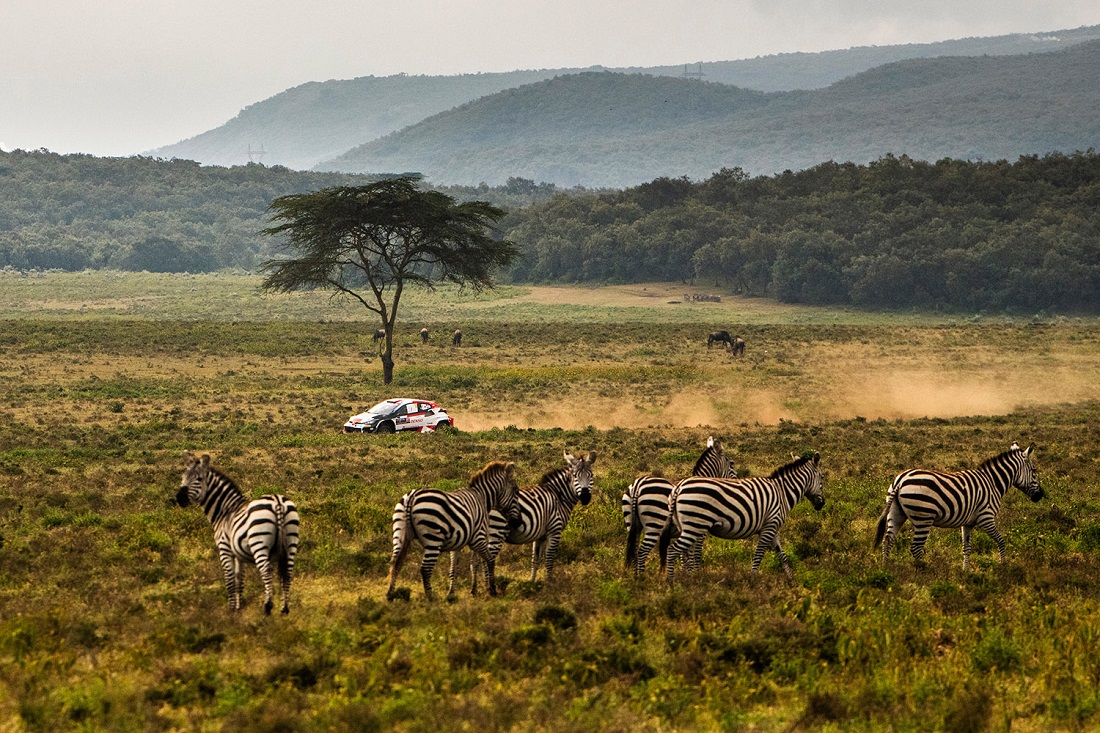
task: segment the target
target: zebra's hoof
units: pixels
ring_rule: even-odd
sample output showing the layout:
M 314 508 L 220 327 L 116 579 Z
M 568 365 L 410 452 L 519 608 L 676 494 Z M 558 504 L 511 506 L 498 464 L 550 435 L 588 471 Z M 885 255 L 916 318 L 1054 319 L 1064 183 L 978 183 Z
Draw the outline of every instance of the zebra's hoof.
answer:
M 269 600 L 264 603 L 264 609 L 265 615 L 270 615 L 273 608 L 273 602 Z
M 289 605 L 284 605 L 281 611 L 282 615 L 288 615 L 290 611 Z

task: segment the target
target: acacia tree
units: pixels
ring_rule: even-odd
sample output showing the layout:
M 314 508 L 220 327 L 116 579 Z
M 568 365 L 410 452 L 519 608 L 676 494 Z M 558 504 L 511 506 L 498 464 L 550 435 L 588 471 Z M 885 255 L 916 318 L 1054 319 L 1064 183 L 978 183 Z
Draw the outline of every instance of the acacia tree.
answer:
M 360 303 L 379 317 L 385 337 L 381 350 L 384 384 L 391 384 L 393 376 L 393 335 L 400 298 L 407 283 L 418 283 L 430 289 L 446 281 L 479 290 L 494 287 L 493 277 L 497 269 L 509 265 L 517 255 L 515 243 L 490 236 L 493 226 L 506 212 L 483 201 L 459 203 L 444 193 L 419 189 L 412 178 L 398 178 L 356 187 L 338 186 L 309 193 L 281 196 L 273 201 L 268 211 L 272 225 L 261 231 L 265 235 L 285 237 L 290 256 L 265 262 L 263 290 L 279 292 L 316 288 L 328 289 Z

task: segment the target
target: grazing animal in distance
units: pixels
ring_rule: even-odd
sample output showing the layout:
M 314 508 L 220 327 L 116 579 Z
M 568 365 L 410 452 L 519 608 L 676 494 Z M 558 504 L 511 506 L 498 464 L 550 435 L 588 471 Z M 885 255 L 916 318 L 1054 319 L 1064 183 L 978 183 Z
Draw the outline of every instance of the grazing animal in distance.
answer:
M 453 332 L 452 339 L 452 345 L 457 347 L 461 346 L 462 338 L 462 334 L 461 330 L 457 329 Z
M 915 526 L 910 552 L 916 561 L 922 559 L 927 538 L 932 527 L 961 527 L 963 552 L 963 570 L 969 569 L 972 530 L 976 526 L 985 531 L 997 544 L 1001 562 L 1005 562 L 1005 542 L 996 525 L 996 518 L 1006 491 L 1013 485 L 1036 503 L 1046 495 L 1040 485 L 1037 472 L 1031 460 L 1034 444 L 1023 450 L 1014 442 L 1008 451 L 985 460 L 978 468 L 952 472 L 917 469 L 904 471 L 895 478 L 888 491 L 886 505 L 878 521 L 874 547 L 882 543 L 883 561 L 887 559 L 897 533 L 907 519 Z
M 674 488 L 674 483 L 660 476 L 644 475 L 637 478 L 622 495 L 622 510 L 628 532 L 626 552 L 626 566 L 634 567 L 636 575 L 642 575 L 649 554 L 658 541 L 669 516 L 669 498 Z M 711 436 L 704 451 L 694 465 L 691 475 L 715 478 L 736 478 L 737 474 L 721 443 Z M 702 540 L 691 549 L 697 563 L 701 563 Z
M 745 349 L 745 342 L 738 336 L 734 336 L 731 347 L 731 355 L 736 356 L 743 357 Z
M 732 346 L 732 338 L 728 331 L 723 330 L 710 333 L 707 338 L 708 350 L 716 342 L 721 342 L 724 349 L 727 345 Z
M 662 533 L 659 547 L 663 566 L 671 583 L 675 562 L 697 541 L 708 534 L 727 539 L 742 539 L 759 535 L 752 562 L 752 571 L 757 573 L 766 551 L 775 550 L 787 575 L 791 576 L 790 561 L 778 541 L 778 533 L 797 501 L 805 495 L 817 511 L 826 503 L 822 491 L 822 475 L 819 467 L 820 455 L 816 452 L 797 459 L 777 469 L 768 477 L 725 479 L 691 477 L 679 482 L 669 499 L 670 517 Z M 669 549 L 669 544 L 678 529 L 680 535 Z M 689 555 L 685 564 L 693 571 L 692 559 Z
M 594 477 L 592 467 L 597 457 L 595 451 L 578 458 L 567 452 L 563 454 L 567 466 L 548 471 L 540 480 L 537 486 L 521 489 L 517 495 L 517 515 L 515 524 L 510 529 L 504 516 L 494 509 L 490 516 L 490 552 L 495 559 L 505 543 L 514 544 L 532 544 L 532 559 L 531 582 L 535 581 L 540 565 L 545 564 L 547 581 L 552 576 L 561 536 L 577 503 L 587 505 L 590 501 Z M 451 575 L 452 587 L 456 574 L 456 555 L 452 554 Z M 476 572 L 473 585 L 476 590 Z
M 377 342 L 385 338 L 385 329 L 379 328 L 375 330 L 371 341 Z
M 431 583 L 431 576 L 440 553 L 446 551 L 454 552 L 469 545 L 483 564 L 490 595 L 496 596 L 495 560 L 490 551 L 489 532 L 489 513 L 495 509 L 508 519 L 509 527 L 515 522 L 517 485 L 515 479 L 515 464 L 495 461 L 489 463 L 471 477 L 467 488 L 449 492 L 433 489 L 416 489 L 404 495 L 395 507 L 392 519 L 393 535 L 393 549 L 390 566 L 387 600 L 393 600 L 397 575 L 413 540 L 424 546 L 424 554 L 420 569 L 426 597 L 429 601 L 434 599 Z
M 422 328 L 420 331 L 420 336 L 423 344 L 427 344 L 429 340 L 429 330 L 426 328 Z
M 186 463 L 176 500 L 182 508 L 194 503 L 201 504 L 214 529 L 215 542 L 223 570 L 230 610 L 240 610 L 243 585 L 242 561 L 255 564 L 262 578 L 265 596 L 264 613 L 269 615 L 273 607 L 274 575 L 277 568 L 283 591 L 282 613 L 288 614 L 290 588 L 299 541 L 299 516 L 294 503 L 282 495 L 265 495 L 253 501 L 246 499 L 233 481 L 211 467 L 210 455 L 203 454 L 201 459 L 185 452 Z

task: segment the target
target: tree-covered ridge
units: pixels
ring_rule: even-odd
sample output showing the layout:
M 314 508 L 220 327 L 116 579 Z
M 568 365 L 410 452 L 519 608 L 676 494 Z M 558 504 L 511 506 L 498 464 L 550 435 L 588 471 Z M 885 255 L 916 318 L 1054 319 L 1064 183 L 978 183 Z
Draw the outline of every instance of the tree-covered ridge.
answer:
M 918 158 L 1013 159 L 1020 155 L 1086 149 L 1100 140 L 1100 74 L 1100 41 L 1090 41 L 1058 52 L 1002 57 L 950 57 L 896 62 L 859 74 L 821 90 L 764 94 L 699 81 L 605 72 L 569 75 L 480 99 L 353 150 L 322 168 L 347 171 L 418 170 L 434 182 L 499 183 L 511 175 L 567 185 L 618 187 L 669 175 L 707 176 L 723 167 L 739 167 L 755 175 L 807 168 L 823 160 L 869 162 L 892 152 Z
M 825 163 L 801 172 L 751 178 L 738 169 L 726 169 L 701 182 L 664 178 L 616 193 L 552 201 L 512 215 L 507 236 L 520 244 L 523 255 L 512 276 L 519 281 L 570 281 L 640 282 L 676 279 L 792 302 L 885 308 L 906 307 L 966 309 L 1100 311 L 1100 155 L 1091 152 L 1022 157 L 1016 162 L 973 162 L 945 159 L 934 164 L 890 156 L 866 165 Z
M 263 163 L 304 169 L 342 154 L 355 147 L 481 97 L 585 69 L 561 68 L 447 76 L 399 75 L 305 83 L 251 105 L 223 125 L 150 152 L 154 156 L 194 159 L 206 164 L 233 165 L 248 163 L 248 150 L 264 149 Z M 789 53 L 739 60 L 614 69 L 621 72 L 676 77 L 702 72 L 706 81 L 768 92 L 821 88 L 852 75 L 884 64 L 906 59 L 948 56 L 1008 55 L 1057 50 L 1100 37 L 1100 25 L 1069 30 L 960 39 L 932 43 L 863 47 L 814 53 Z
M 336 185 L 364 185 L 381 177 L 309 172 L 257 165 L 224 167 L 204 166 L 188 160 L 161 160 L 144 157 L 104 158 L 82 155 L 61 155 L 44 151 L 0 153 L 0 267 L 76 270 L 98 268 L 168 272 L 201 272 L 230 268 L 253 270 L 272 255 L 275 244 L 257 233 L 265 226 L 268 207 L 279 196 L 309 192 Z M 449 187 L 445 193 L 459 200 L 481 199 L 512 208 L 548 199 L 559 190 L 552 186 L 513 178 L 500 187 Z

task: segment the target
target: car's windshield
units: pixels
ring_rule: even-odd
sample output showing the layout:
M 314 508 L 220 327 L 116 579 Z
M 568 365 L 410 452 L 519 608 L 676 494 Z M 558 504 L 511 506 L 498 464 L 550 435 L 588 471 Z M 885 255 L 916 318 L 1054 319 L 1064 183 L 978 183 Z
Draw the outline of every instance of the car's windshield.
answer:
M 397 404 L 397 401 L 385 401 L 375 405 L 368 410 L 368 413 L 372 414 L 381 415 L 389 414 L 394 409 Z

